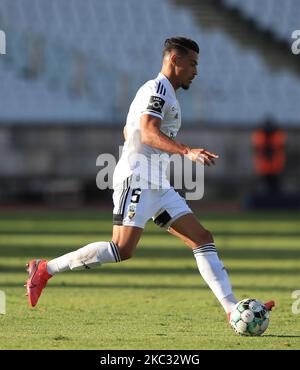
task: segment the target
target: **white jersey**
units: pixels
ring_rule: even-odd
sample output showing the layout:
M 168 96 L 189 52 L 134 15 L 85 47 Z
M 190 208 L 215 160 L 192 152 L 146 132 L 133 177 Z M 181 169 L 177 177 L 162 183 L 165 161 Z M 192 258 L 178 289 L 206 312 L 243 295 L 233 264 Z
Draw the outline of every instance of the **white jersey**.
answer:
M 140 119 L 143 114 L 152 115 L 161 119 L 161 126 L 160 131 L 170 138 L 175 138 L 181 125 L 181 112 L 174 88 L 170 82 L 163 74 L 159 73 L 156 78 L 145 83 L 138 91 L 131 105 L 128 113 L 126 122 L 127 140 L 125 141 L 121 157 L 115 169 L 113 180 L 113 185 L 114 189 L 122 184 L 126 178 L 132 175 L 136 178 L 144 180 L 143 184 L 154 185 L 154 187 L 165 188 L 170 187 L 166 174 L 167 168 L 169 164 L 169 153 L 160 150 L 144 144 L 141 142 L 140 127 Z

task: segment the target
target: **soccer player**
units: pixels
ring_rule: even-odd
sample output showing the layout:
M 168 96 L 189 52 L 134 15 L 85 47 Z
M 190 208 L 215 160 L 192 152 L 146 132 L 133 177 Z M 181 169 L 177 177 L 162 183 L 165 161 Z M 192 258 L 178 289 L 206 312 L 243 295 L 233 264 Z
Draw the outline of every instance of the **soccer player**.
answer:
M 156 78 L 145 83 L 138 91 L 130 107 L 124 131 L 125 143 L 121 157 L 115 169 L 113 181 L 114 192 L 113 197 L 114 206 L 113 213 L 113 233 L 111 241 L 100 241 L 89 244 L 79 249 L 52 260 L 31 260 L 28 265 L 29 279 L 25 282 L 30 305 L 35 306 L 44 287 L 53 275 L 68 270 L 89 269 L 96 265 L 121 262 L 132 257 L 148 220 L 152 218 L 157 225 L 165 228 L 172 234 L 178 237 L 192 249 L 200 273 L 224 309 L 228 316 L 237 302 L 232 290 L 229 278 L 223 264 L 219 259 L 212 234 L 201 225 L 183 198 L 167 182 L 165 173 L 169 162 L 169 153 L 175 153 L 187 156 L 192 161 L 200 160 L 204 165 L 211 166 L 219 156 L 203 148 L 191 148 L 175 139 L 181 124 L 181 113 L 176 91 L 181 88 L 187 91 L 197 74 L 199 47 L 195 41 L 182 37 L 174 37 L 166 40 L 164 44 L 162 69 Z M 139 167 L 138 160 L 142 156 L 147 164 Z M 161 162 L 153 161 L 153 155 L 161 155 Z M 275 302 L 271 301 L 265 305 L 269 311 Z M 143 186 L 136 186 L 135 181 L 138 177 Z

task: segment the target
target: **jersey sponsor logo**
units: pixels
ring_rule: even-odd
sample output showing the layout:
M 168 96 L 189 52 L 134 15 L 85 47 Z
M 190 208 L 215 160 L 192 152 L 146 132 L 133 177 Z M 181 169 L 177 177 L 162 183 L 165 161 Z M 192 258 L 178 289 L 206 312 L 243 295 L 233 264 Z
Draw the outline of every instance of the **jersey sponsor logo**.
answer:
M 148 110 L 152 111 L 156 113 L 162 114 L 162 109 L 165 103 L 165 100 L 160 97 L 156 96 L 151 96 L 148 104 L 147 109 Z

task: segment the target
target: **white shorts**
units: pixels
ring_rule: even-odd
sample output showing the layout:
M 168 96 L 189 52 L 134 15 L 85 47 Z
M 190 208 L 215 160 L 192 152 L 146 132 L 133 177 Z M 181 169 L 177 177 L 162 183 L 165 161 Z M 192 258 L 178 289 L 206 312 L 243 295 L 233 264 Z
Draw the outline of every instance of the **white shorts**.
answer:
M 114 208 L 113 211 L 113 224 L 118 225 L 135 226 L 143 229 L 148 220 L 152 218 L 157 225 L 167 228 L 176 220 L 180 217 L 193 212 L 188 206 L 185 199 L 178 194 L 173 188 L 155 190 L 149 189 L 131 188 L 129 177 L 125 182 L 125 186 L 114 190 L 113 197 Z

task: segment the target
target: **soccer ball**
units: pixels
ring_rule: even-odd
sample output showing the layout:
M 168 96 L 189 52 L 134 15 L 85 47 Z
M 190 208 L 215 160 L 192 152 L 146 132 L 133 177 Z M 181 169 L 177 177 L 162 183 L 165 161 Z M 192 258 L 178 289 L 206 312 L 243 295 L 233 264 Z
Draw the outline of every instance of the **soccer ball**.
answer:
M 264 333 L 267 328 L 269 324 L 269 313 L 263 304 L 259 301 L 255 299 L 248 298 L 238 302 L 231 313 L 230 318 L 230 323 L 233 328 L 239 335 L 248 336 L 258 336 Z

